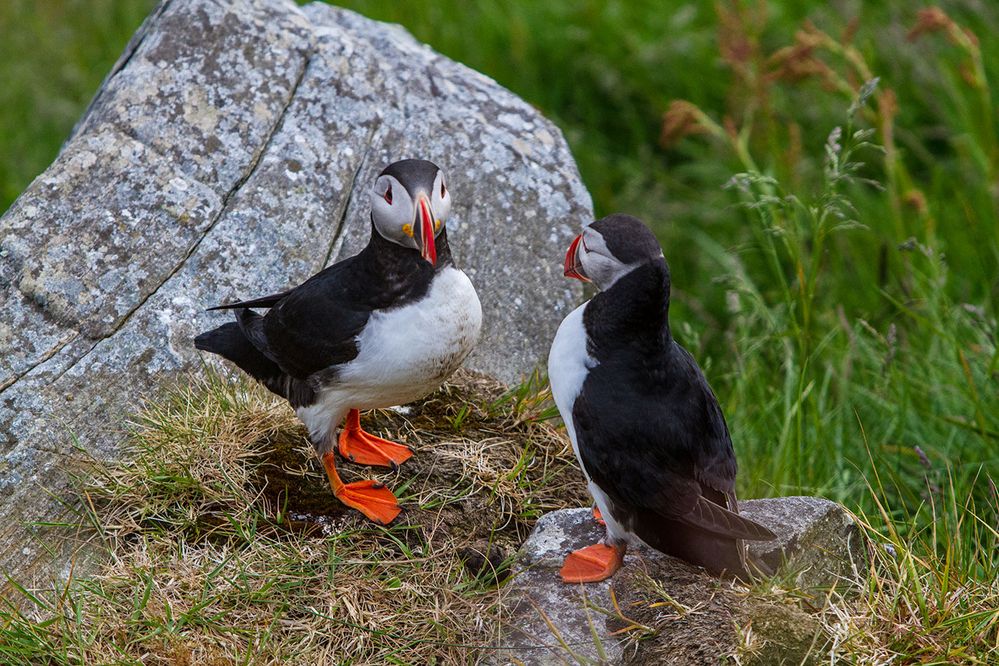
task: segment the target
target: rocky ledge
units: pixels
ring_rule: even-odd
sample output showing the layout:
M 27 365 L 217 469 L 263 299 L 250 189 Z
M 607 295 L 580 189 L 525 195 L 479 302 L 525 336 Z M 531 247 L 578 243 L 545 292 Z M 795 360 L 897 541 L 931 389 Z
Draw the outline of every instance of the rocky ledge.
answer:
M 815 611 L 831 592 L 849 596 L 863 582 L 867 559 L 861 532 L 847 511 L 834 502 L 809 496 L 741 501 L 740 512 L 772 529 L 779 536 L 772 542 L 751 544 L 750 553 L 778 570 L 773 581 L 762 581 L 751 588 L 710 576 L 701 569 L 644 547 L 630 549 L 623 568 L 610 580 L 595 584 L 565 585 L 557 575 L 566 553 L 598 541 L 604 530 L 593 519 L 590 509 L 566 509 L 543 515 L 517 555 L 513 577 L 503 590 L 507 615 L 501 649 L 490 654 L 489 663 L 538 665 L 576 663 L 701 665 L 722 663 L 725 658 L 735 659 L 734 663 L 767 665 L 811 663 L 828 640 Z M 794 596 L 781 592 L 793 588 Z

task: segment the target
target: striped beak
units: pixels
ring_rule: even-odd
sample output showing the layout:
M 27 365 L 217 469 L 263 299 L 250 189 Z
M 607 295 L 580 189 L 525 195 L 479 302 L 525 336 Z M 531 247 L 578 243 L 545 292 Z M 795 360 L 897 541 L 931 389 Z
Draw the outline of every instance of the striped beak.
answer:
M 431 266 L 436 266 L 437 260 L 437 256 L 435 242 L 435 235 L 434 220 L 431 208 L 426 196 L 421 195 L 418 200 L 417 205 L 417 220 L 415 237 L 422 257 L 433 265 Z
M 578 252 L 579 246 L 582 240 L 582 234 L 580 234 L 572 242 L 567 251 L 564 263 L 564 276 L 566 277 L 578 279 L 585 282 L 590 282 L 590 279 L 585 275 L 580 261 Z

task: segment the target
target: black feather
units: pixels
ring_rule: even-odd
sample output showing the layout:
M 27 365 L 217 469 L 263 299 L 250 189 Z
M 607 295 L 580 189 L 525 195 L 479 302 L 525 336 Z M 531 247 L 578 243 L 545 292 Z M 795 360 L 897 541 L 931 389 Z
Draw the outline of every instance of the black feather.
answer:
M 293 407 L 305 406 L 315 402 L 315 393 L 307 383 L 296 379 L 283 372 L 280 367 L 256 348 L 244 334 L 242 329 L 237 322 L 230 322 L 195 337 L 195 345 L 197 349 L 217 354 L 228 360 L 275 393 L 289 400 Z
M 195 347 L 200 350 L 207 351 L 221 356 L 232 362 L 255 379 L 263 380 L 283 373 L 276 364 L 261 353 L 245 336 L 237 323 L 230 322 L 197 336 L 195 340 Z
M 770 530 L 738 515 L 734 490 L 737 467 L 729 432 L 718 402 L 694 359 L 671 336 L 668 320 L 670 281 L 668 266 L 662 256 L 640 265 L 590 301 L 583 313 L 589 353 L 598 363 L 589 371 L 572 411 L 580 458 L 589 477 L 611 500 L 613 517 L 651 546 L 704 567 L 715 573 L 726 571 L 741 578 L 746 576 L 743 539 L 773 539 Z
M 418 251 L 397 245 L 383 238 L 372 226 L 370 242 L 362 251 L 323 270 L 294 289 L 264 297 L 217 306 L 211 310 L 234 309 L 236 320 L 195 338 L 195 347 L 224 356 L 276 393 L 285 397 L 296 407 L 313 404 L 317 391 L 336 381 L 339 368 L 358 355 L 357 339 L 373 311 L 403 306 L 425 296 L 435 273 L 453 264 L 445 229 L 437 236 L 437 267 L 422 259 Z M 264 316 L 254 312 L 252 307 L 270 308 Z

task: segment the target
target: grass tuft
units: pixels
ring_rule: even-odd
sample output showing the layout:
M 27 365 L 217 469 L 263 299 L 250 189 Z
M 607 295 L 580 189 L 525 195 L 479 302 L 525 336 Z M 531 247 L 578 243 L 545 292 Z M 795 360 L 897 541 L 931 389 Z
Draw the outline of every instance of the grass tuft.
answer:
M 406 510 L 396 525 L 381 529 L 339 505 L 330 493 L 301 426 L 286 405 L 256 386 L 230 381 L 210 371 L 147 406 L 134 421 L 131 437 L 119 463 L 92 463 L 80 479 L 79 533 L 86 539 L 91 567 L 50 590 L 19 588 L 0 610 L 0 662 L 13 664 L 188 663 L 463 663 L 480 647 L 493 643 L 501 619 L 498 603 L 510 556 L 541 512 L 583 502 L 585 492 L 563 437 L 551 426 L 497 406 L 501 393 L 492 382 L 466 374 L 405 414 L 390 410 L 364 418 L 366 426 L 414 445 L 417 455 L 396 474 L 378 475 L 399 494 Z M 345 472 L 360 478 L 369 471 L 345 463 Z M 465 414 L 460 428 L 447 418 Z

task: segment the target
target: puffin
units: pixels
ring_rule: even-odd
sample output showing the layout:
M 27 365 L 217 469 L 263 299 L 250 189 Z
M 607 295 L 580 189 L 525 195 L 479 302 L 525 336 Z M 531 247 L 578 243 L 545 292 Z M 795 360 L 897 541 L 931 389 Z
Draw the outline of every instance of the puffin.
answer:
M 566 583 L 587 583 L 605 580 L 621 567 L 627 546 L 641 543 L 699 566 L 716 575 L 726 574 L 746 581 L 751 575 L 743 541 L 774 539 L 773 531 L 739 515 L 735 487 L 737 466 L 731 438 L 718 401 L 694 358 L 672 337 L 669 320 L 670 272 L 661 247 L 650 229 L 636 217 L 616 213 L 591 223 L 572 241 L 564 260 L 564 276 L 592 283 L 599 292 L 568 315 L 559 326 L 548 357 L 550 388 L 566 429 L 607 534 L 601 542 L 572 552 L 565 558 L 560 573 Z
M 337 499 L 379 524 L 389 524 L 402 511 L 395 495 L 383 485 L 372 480 L 344 483 L 337 471 L 334 450 L 353 463 L 396 468 L 413 454 L 408 447 L 367 433 L 361 427 L 359 410 L 384 408 L 416 401 L 438 388 L 461 364 L 478 342 L 482 319 L 481 305 L 471 281 L 455 264 L 447 239 L 446 221 L 452 204 L 444 173 L 435 163 L 420 159 L 406 159 L 389 164 L 377 176 L 370 191 L 371 239 L 358 254 L 334 263 L 296 287 L 275 294 L 208 308 L 233 311 L 236 319 L 195 337 L 195 348 L 224 357 L 273 392 L 287 400 L 305 426 Z

